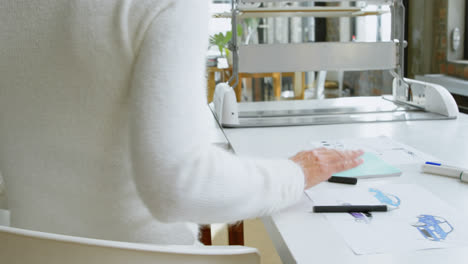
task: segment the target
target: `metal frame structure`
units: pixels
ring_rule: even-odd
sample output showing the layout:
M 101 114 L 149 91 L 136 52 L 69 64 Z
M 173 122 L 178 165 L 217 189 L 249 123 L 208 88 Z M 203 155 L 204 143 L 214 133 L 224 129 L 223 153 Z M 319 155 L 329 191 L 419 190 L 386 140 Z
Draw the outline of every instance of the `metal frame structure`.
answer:
M 292 58 L 296 71 L 335 70 L 372 70 L 385 69 L 390 70 L 395 78 L 398 78 L 400 85 L 408 87 L 405 83 L 403 76 L 404 70 L 404 50 L 405 46 L 399 43 L 405 43 L 404 38 L 404 22 L 405 8 L 402 0 L 371 0 L 366 2 L 383 4 L 391 6 L 392 22 L 391 38 L 394 40 L 390 42 L 372 43 L 339 43 L 327 42 L 327 46 L 322 43 L 290 44 L 256 45 L 250 45 L 246 47 L 239 47 L 237 34 L 232 34 L 232 38 L 228 45 L 233 55 L 233 74 L 228 83 L 234 87 L 238 84 L 238 80 L 239 68 L 246 69 L 242 72 L 267 72 L 273 70 L 267 65 L 275 65 L 272 60 L 273 56 L 266 56 L 281 50 L 282 58 L 278 59 L 284 66 L 286 57 Z M 239 4 L 269 2 L 285 2 L 278 0 L 232 0 L 231 5 L 232 6 L 231 15 L 232 32 L 237 32 L 237 23 L 239 15 L 244 11 L 250 12 L 254 9 L 243 8 Z M 340 54 L 331 58 L 327 58 L 327 63 L 319 58 L 311 61 L 310 57 L 319 55 L 322 54 Z M 351 9 L 342 9 L 345 16 L 362 16 L 362 12 L 349 13 Z M 363 54 L 364 50 L 372 55 L 352 58 L 346 57 L 346 54 Z M 259 54 L 262 59 L 270 58 L 267 62 L 254 65 L 253 61 L 260 62 L 262 60 L 256 60 L 254 54 Z M 248 54 L 246 61 L 239 61 L 239 51 L 241 48 L 243 53 Z M 322 2 L 351 2 L 351 0 L 325 0 Z M 337 12 L 341 9 L 331 9 L 330 16 L 337 16 Z M 294 9 L 290 10 L 282 10 L 289 13 L 294 11 L 299 13 L 301 10 Z M 313 16 L 313 13 L 306 9 L 306 15 Z M 371 54 L 380 54 L 379 60 Z M 290 71 L 295 70 L 291 66 L 284 71 Z M 322 11 L 321 16 L 326 16 Z M 343 58 L 347 59 L 345 64 Z M 310 62 L 315 60 L 315 64 Z M 295 0 L 297 3 L 301 0 Z
M 405 8 L 402 0 L 369 0 L 365 2 L 389 5 L 392 19 L 391 30 L 391 41 L 381 42 L 340 42 L 285 44 L 238 45 L 238 35 L 233 33 L 229 46 L 233 56 L 233 74 L 225 86 L 218 89 L 214 106 L 217 118 L 223 127 L 283 126 L 366 122 L 378 122 L 418 120 L 455 119 L 458 115 L 458 108 L 451 94 L 442 86 L 404 78 L 405 26 Z M 290 72 L 319 71 L 322 70 L 389 70 L 394 78 L 392 95 L 380 97 L 354 97 L 318 100 L 270 102 L 236 103 L 232 92 L 227 87 L 237 87 L 239 80 L 239 72 L 257 73 L 268 72 Z M 232 0 L 231 20 L 232 32 L 236 32 L 238 18 L 256 8 L 247 7 L 247 3 L 276 2 L 284 2 L 284 0 Z M 308 8 L 302 15 L 322 17 L 353 16 L 367 15 L 352 8 L 313 9 Z M 294 11 L 300 12 L 304 11 L 296 8 L 276 10 L 267 9 L 267 13 L 281 13 L 289 15 Z M 355 2 L 352 0 L 321 0 L 321 2 Z M 289 0 L 295 2 L 300 2 L 305 0 Z M 240 61 L 239 52 L 244 57 Z

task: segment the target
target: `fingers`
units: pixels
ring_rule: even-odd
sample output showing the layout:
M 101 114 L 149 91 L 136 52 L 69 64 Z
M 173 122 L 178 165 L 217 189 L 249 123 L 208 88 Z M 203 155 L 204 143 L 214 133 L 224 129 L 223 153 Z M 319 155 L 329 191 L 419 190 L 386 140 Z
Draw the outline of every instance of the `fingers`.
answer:
M 343 171 L 356 167 L 363 163 L 363 160 L 358 158 L 360 156 L 354 157 L 356 156 L 350 156 L 355 158 L 346 158 L 332 162 L 329 163 L 328 168 L 331 174 L 337 173 Z
M 330 149 L 329 152 L 322 154 L 327 158 L 322 161 L 327 163 L 328 172 L 332 174 L 342 171 L 350 169 L 362 164 L 362 160 L 357 158 L 364 153 L 362 150 L 353 150 L 341 151 Z
M 333 174 L 359 166 L 363 161 L 358 157 L 365 153 L 361 150 L 350 150 L 342 151 L 334 149 L 320 148 L 310 151 L 303 151 L 290 158 L 303 168 L 306 183 L 306 188 L 308 188 L 330 178 L 332 174 Z
M 355 159 L 362 155 L 364 152 L 361 150 L 349 150 L 341 151 L 334 149 L 327 149 L 325 150 L 317 151 L 321 157 L 321 158 L 330 162 L 332 162 L 344 160 L 350 160 Z
M 362 150 L 351 150 L 341 151 L 334 149 L 319 148 L 311 151 L 303 151 L 290 158 L 294 161 L 302 163 L 310 163 L 309 165 L 316 163 L 323 165 L 331 165 L 330 168 L 348 168 L 349 166 L 353 166 L 355 160 L 364 153 Z

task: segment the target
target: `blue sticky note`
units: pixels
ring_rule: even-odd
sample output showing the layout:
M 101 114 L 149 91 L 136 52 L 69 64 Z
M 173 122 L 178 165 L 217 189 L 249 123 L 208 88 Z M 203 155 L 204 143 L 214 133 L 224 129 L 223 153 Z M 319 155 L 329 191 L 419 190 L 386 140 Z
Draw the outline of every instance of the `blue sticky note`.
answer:
M 398 168 L 394 166 L 389 164 L 373 153 L 365 152 L 360 158 L 364 160 L 363 164 L 362 164 L 355 168 L 340 172 L 332 175 L 334 176 L 347 177 L 363 178 L 386 177 L 393 176 L 397 176 L 401 175 L 402 171 Z

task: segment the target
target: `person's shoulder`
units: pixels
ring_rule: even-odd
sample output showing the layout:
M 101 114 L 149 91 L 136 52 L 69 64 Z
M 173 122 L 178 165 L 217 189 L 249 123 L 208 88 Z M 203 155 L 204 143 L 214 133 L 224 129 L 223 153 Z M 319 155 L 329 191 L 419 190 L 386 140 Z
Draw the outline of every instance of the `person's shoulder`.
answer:
M 114 10 L 118 13 L 116 14 L 121 22 L 120 27 L 127 33 L 134 51 L 136 51 L 140 45 L 152 21 L 161 13 L 175 4 L 176 0 L 115 0 L 114 4 L 116 5 Z
M 178 1 L 176 0 L 134 0 L 126 1 L 122 0 L 121 3 L 126 7 L 128 12 L 129 18 L 144 19 L 148 16 L 153 16 L 158 13 L 164 10 Z
M 121 3 L 127 5 L 128 11 L 127 13 L 130 19 L 142 19 L 155 18 L 159 13 L 164 12 L 167 8 L 172 8 L 178 12 L 195 11 L 201 8 L 207 9 L 208 7 L 209 0 L 121 0 Z

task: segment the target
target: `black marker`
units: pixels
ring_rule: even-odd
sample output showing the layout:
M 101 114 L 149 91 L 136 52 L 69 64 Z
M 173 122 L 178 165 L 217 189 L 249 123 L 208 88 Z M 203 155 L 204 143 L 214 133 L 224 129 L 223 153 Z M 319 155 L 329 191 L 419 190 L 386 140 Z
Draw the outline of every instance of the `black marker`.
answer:
M 340 213 L 359 212 L 369 212 L 373 211 L 378 212 L 384 212 L 388 211 L 387 205 L 336 205 L 334 206 L 314 206 L 313 208 L 313 212 L 318 213 Z
M 340 183 L 345 184 L 356 185 L 357 183 L 357 178 L 351 177 L 350 177 L 333 176 L 327 180 L 329 181 L 327 182 Z

